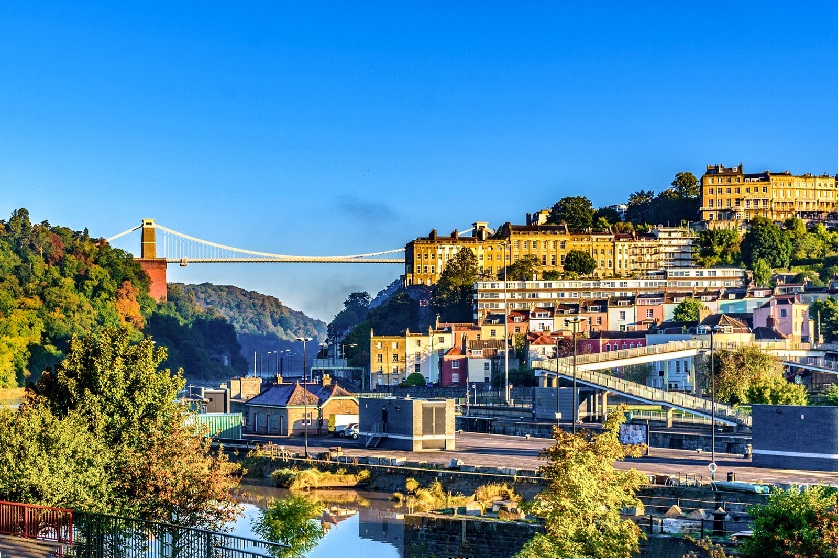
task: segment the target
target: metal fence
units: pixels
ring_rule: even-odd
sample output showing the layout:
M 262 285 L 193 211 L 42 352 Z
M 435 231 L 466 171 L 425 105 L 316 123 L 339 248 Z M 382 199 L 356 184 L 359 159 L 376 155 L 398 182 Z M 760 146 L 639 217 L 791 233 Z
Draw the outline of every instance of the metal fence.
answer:
M 68 554 L 81 557 L 157 558 L 200 557 L 246 558 L 278 556 L 286 546 L 279 543 L 247 538 L 224 533 L 157 522 L 126 518 L 103 514 L 74 511 L 73 543 L 68 549 Z
M 73 512 L 67 509 L 0 501 L 0 534 L 6 534 L 23 538 L 51 541 L 67 544 L 73 544 Z

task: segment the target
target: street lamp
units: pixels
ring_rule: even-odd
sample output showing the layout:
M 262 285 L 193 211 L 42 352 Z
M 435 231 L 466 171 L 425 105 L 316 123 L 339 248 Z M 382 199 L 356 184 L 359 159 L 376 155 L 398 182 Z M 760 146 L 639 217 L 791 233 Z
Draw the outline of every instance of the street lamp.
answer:
M 565 319 L 565 325 L 573 324 L 572 335 L 573 352 L 572 371 L 572 429 L 572 433 L 576 435 L 577 429 L 578 405 L 577 400 L 577 355 L 576 336 L 579 328 L 579 324 L 588 318 L 577 316 Z
M 556 404 L 555 417 L 557 424 L 557 428 L 559 425 L 560 414 L 559 409 L 559 374 L 560 340 L 561 339 L 557 338 L 556 343 L 556 352 L 555 356 L 556 362 L 555 388 L 556 394 Z
M 296 337 L 295 340 L 303 342 L 303 387 L 304 391 L 303 395 L 304 403 L 304 455 L 308 460 L 308 414 L 307 405 L 308 395 L 306 387 L 306 343 L 313 339 L 310 337 Z
M 510 398 L 509 379 L 509 352 L 508 316 L 507 289 L 507 252 L 508 244 L 505 240 L 502 244 L 504 248 L 503 273 L 503 301 L 504 333 L 505 342 L 504 349 L 504 378 L 505 400 L 505 404 L 509 405 Z
M 714 344 L 713 335 L 715 330 L 718 330 L 719 326 L 715 326 L 710 328 L 710 356 L 711 362 L 710 366 L 711 384 L 711 416 L 712 422 L 711 427 L 712 433 L 711 464 L 709 467 L 711 474 L 711 480 L 715 482 L 715 473 L 716 469 L 715 456 L 715 385 L 714 362 Z
M 350 375 L 348 375 L 346 370 L 347 366 L 347 362 L 346 349 L 348 347 L 352 348 L 358 346 L 355 342 L 350 344 L 342 344 L 342 357 L 343 359 L 341 364 L 342 370 L 342 377 L 349 378 Z

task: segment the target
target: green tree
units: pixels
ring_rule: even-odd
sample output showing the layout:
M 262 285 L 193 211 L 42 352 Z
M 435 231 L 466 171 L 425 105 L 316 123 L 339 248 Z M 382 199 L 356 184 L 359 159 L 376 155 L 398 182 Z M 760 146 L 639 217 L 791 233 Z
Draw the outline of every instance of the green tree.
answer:
M 34 387 L 35 393 L 29 398 L 29 405 L 45 405 L 59 418 L 75 416 L 81 417 L 91 437 L 107 446 L 113 454 L 106 467 L 106 479 L 114 488 L 113 500 L 109 504 L 112 512 L 151 520 L 218 529 L 237 515 L 240 510 L 229 492 L 238 480 L 232 475 L 235 469 L 222 453 L 213 456 L 209 452 L 209 442 L 203 434 L 184 424 L 189 414 L 175 401 L 184 379 L 158 367 L 167 355 L 165 349 L 156 347 L 150 337 L 133 344 L 127 329 L 105 329 L 99 336 L 72 340 L 65 359 L 53 373 L 45 373 Z
M 419 327 L 419 319 L 420 307 L 418 302 L 405 290 L 400 290 L 381 305 L 372 309 L 368 315 L 368 322 L 377 335 L 403 335 L 406 330 L 417 331 Z
M 817 332 L 825 342 L 837 342 L 837 313 L 837 300 L 834 296 L 821 300 L 814 300 L 811 304 L 809 310 L 809 317 L 816 322 Z
M 831 406 L 835 406 L 839 405 L 839 387 L 835 384 L 828 384 L 822 391 L 820 394 L 822 398 L 822 405 Z
M 595 211 L 592 207 L 590 200 L 586 197 L 582 196 L 571 196 L 560 199 L 552 208 L 547 220 L 547 224 L 559 224 L 563 222 L 567 224 L 569 231 L 582 231 L 591 228 Z
M 598 220 L 602 218 L 606 220 L 610 224 L 614 224 L 622 221 L 622 220 L 618 211 L 611 207 L 606 206 L 601 208 L 597 209 L 594 215 L 594 220 Z
M 654 198 L 654 192 L 641 190 L 630 194 L 627 203 L 627 210 L 625 216 L 625 221 L 639 225 L 653 222 L 652 213 L 652 205 Z
M 18 409 L 0 408 L 0 481 L 0 500 L 79 509 L 95 512 L 107 512 L 109 503 L 113 501 L 113 490 L 107 474 L 107 467 L 113 453 L 103 442 L 88 432 L 86 420 L 74 412 L 61 419 L 54 416 L 46 406 L 28 405 Z
M 529 254 L 523 256 L 507 267 L 506 274 L 507 279 L 513 281 L 531 281 L 535 278 L 539 278 L 542 266 L 538 258 L 534 255 Z
M 479 272 L 477 257 L 470 249 L 463 248 L 449 261 L 435 287 L 433 299 L 434 306 L 440 314 L 443 321 L 460 322 L 472 322 L 472 302 L 473 284 L 477 280 Z
M 323 510 L 323 504 L 319 500 L 300 494 L 292 494 L 287 498 L 280 500 L 273 501 L 269 507 L 261 512 L 261 516 L 254 526 L 254 531 L 263 539 L 284 544 L 288 547 L 273 550 L 276 555 L 282 557 L 304 557 L 306 553 L 312 549 L 325 534 L 322 525 L 314 520 Z
M 740 258 L 740 238 L 738 233 L 735 229 L 716 228 L 714 229 L 707 229 L 700 232 L 698 241 L 699 247 L 699 262 L 701 266 L 710 267 L 719 264 L 736 264 Z
M 630 520 L 623 520 L 620 515 L 623 507 L 639 506 L 640 502 L 635 493 L 645 481 L 645 477 L 635 469 L 617 470 L 613 463 L 628 456 L 640 456 L 644 445 L 623 446 L 619 440 L 619 429 L 624 420 L 625 406 L 619 406 L 608 418 L 601 433 L 595 434 L 585 429 L 576 434 L 554 428 L 555 444 L 541 453 L 548 463 L 540 468 L 549 486 L 526 505 L 530 512 L 544 519 L 546 533 L 537 535 L 527 543 L 518 555 L 522 557 L 629 557 L 638 553 L 638 542 L 643 532 Z
M 835 487 L 815 486 L 804 488 L 794 486 L 787 490 L 777 489 L 770 495 L 766 505 L 751 505 L 747 510 L 753 518 L 754 526 L 752 537 L 744 539 L 742 546 L 743 553 L 748 557 L 837 557 L 837 491 Z
M 340 334 L 353 328 L 361 322 L 365 320 L 369 311 L 368 309 L 371 301 L 369 293 L 365 292 L 353 292 L 347 298 L 344 303 L 344 307 L 328 325 L 328 337 L 335 340 Z
M 714 365 L 715 393 L 716 399 L 733 405 L 750 402 L 749 397 L 749 391 L 752 385 L 756 385 L 755 394 L 764 397 L 766 385 L 774 386 L 776 379 L 785 382 L 783 375 L 783 365 L 777 357 L 764 351 L 756 345 L 739 346 L 736 350 L 715 350 L 714 355 Z M 708 391 L 710 387 L 710 360 L 706 360 L 702 368 L 704 389 Z M 776 395 L 784 390 L 776 389 Z M 771 387 L 768 394 L 772 394 Z
M 422 386 L 426 386 L 426 380 L 424 376 L 420 373 L 415 372 L 408 375 L 404 382 L 403 386 L 409 387 Z
M 770 285 L 772 276 L 772 271 L 765 259 L 759 258 L 753 263 L 753 277 L 755 285 L 761 287 L 767 287 Z
M 676 306 L 673 313 L 674 320 L 685 322 L 694 322 L 698 323 L 700 319 L 700 313 L 704 306 L 699 299 L 692 298 L 686 298 Z
M 785 268 L 789 266 L 792 249 L 792 243 L 784 231 L 769 219 L 762 217 L 757 217 L 752 220 L 750 229 L 744 236 L 741 243 L 741 255 L 745 264 L 752 269 L 757 259 L 763 259 L 773 268 Z
M 695 175 L 690 172 L 681 172 L 676 174 L 674 179 L 671 183 L 671 185 L 680 198 L 698 198 L 700 195 L 700 186 L 699 181 Z
M 806 388 L 802 385 L 791 383 L 780 376 L 772 376 L 758 378 L 752 382 L 746 391 L 746 399 L 749 403 L 754 404 L 789 405 L 803 406 L 808 404 L 808 397 Z
M 564 264 L 564 271 L 585 276 L 591 275 L 595 270 L 597 265 L 595 260 L 588 252 L 579 250 L 572 250 L 567 253 Z

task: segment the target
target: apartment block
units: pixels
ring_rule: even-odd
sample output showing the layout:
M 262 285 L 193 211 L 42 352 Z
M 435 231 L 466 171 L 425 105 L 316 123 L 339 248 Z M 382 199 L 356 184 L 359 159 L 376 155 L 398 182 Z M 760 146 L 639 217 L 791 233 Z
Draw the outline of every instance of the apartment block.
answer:
M 793 217 L 809 220 L 823 221 L 835 217 L 837 210 L 837 180 L 835 176 L 806 174 L 794 175 L 789 171 L 777 173 L 766 171 L 759 173 L 745 173 L 742 163 L 734 168 L 721 165 L 708 165 L 701 179 L 701 218 L 712 226 L 735 226 L 759 216 L 778 221 Z
M 408 243 L 405 248 L 406 259 L 404 285 L 433 285 L 439 280 L 448 263 L 460 250 L 469 249 L 475 254 L 482 279 L 502 279 L 504 268 L 525 257 L 534 257 L 544 271 L 564 271 L 565 258 L 572 249 L 591 254 L 596 266 L 593 276 L 598 278 L 627 277 L 642 273 L 647 273 L 671 266 L 690 266 L 692 262 L 692 248 L 697 236 L 688 229 L 669 227 L 656 229 L 649 233 L 569 232 L 565 225 L 543 225 L 544 214 L 528 214 L 528 225 L 513 225 L 507 221 L 498 232 L 489 231 L 486 222 L 474 222 L 471 236 L 460 236 L 456 230 L 446 237 L 439 236 L 434 229 L 428 237 L 418 238 Z
M 376 336 L 371 329 L 370 356 L 371 386 L 384 385 L 396 385 L 403 381 L 412 373 L 421 373 L 428 382 L 438 382 L 440 378 L 440 358 L 455 345 L 455 334 L 451 328 L 430 328 L 426 333 L 414 333 L 407 331 L 402 336 Z

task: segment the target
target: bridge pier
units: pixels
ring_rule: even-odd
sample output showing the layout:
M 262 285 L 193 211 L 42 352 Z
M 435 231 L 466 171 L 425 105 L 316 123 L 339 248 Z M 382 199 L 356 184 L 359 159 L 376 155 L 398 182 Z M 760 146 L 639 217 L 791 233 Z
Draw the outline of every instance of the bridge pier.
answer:
M 666 427 L 668 428 L 672 428 L 673 426 L 673 416 L 674 408 L 665 408 L 666 420 Z
M 156 253 L 156 236 L 155 219 L 144 218 L 142 221 L 142 226 L 141 249 L 140 258 L 135 259 L 140 265 L 144 272 L 148 275 L 150 280 L 149 295 L 158 302 L 165 302 L 167 299 L 167 263 L 165 258 L 157 258 Z

